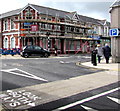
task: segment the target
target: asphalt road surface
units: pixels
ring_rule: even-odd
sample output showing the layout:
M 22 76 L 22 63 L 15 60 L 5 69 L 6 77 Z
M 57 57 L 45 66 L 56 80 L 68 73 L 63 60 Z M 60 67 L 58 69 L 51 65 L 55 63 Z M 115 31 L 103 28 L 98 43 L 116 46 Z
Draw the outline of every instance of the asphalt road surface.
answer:
M 4 59 L 2 60 L 1 73 L 0 73 L 1 78 L 0 83 L 2 84 L 1 91 L 12 90 L 12 89 L 21 88 L 27 86 L 32 86 L 38 84 L 46 83 L 60 80 L 64 80 L 75 77 L 80 76 L 91 74 L 102 71 L 104 70 L 100 70 L 84 67 L 80 65 L 78 67 L 75 63 L 80 62 L 90 61 L 90 57 L 88 56 L 68 56 L 70 57 L 50 58 L 37 58 L 17 59 Z M 95 111 L 100 111 L 100 109 L 106 109 L 111 110 L 118 111 L 120 98 L 118 94 L 120 90 L 118 87 L 119 87 L 119 83 L 115 83 L 100 88 L 85 92 L 75 95 L 65 98 L 59 100 L 44 104 L 28 109 L 28 110 L 33 111 L 33 110 L 48 109 L 51 111 L 60 111 L 58 110 L 68 111 L 75 110 L 75 109 L 83 111 L 90 111 L 88 110 Z
M 69 97 L 55 101 L 45 104 L 43 104 L 34 108 L 34 107 L 30 109 L 29 110 L 29 111 L 33 111 L 35 109 L 39 109 L 37 110 L 42 109 L 42 110 L 49 109 L 51 111 L 74 111 L 72 110 L 77 111 L 119 111 L 120 105 L 120 98 L 119 93 L 120 89 L 119 85 L 120 83 L 115 83 L 102 87 L 98 88 L 94 90 L 92 90 L 85 92 Z
M 2 62 L 2 68 L 1 72 L 2 80 L 2 91 L 10 89 L 18 88 L 38 84 L 55 81 L 59 80 L 63 80 L 78 76 L 86 75 L 87 74 L 91 74 L 98 71 L 102 71 L 100 70 L 95 70 L 89 69 L 85 67 L 81 66 L 77 66 L 76 63 L 77 62 L 83 62 L 91 60 L 89 56 L 70 56 L 70 57 L 52 58 L 37 58 L 19 59 L 3 59 Z

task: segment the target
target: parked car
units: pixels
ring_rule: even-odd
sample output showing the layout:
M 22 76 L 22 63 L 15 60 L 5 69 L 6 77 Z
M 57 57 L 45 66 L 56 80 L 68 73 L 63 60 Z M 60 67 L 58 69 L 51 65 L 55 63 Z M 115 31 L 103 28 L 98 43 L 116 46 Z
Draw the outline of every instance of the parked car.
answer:
M 21 52 L 21 56 L 24 57 L 28 58 L 30 56 L 35 56 L 48 57 L 50 56 L 50 52 L 47 50 L 42 48 L 42 47 L 34 45 L 27 45 L 29 46 L 25 46 Z

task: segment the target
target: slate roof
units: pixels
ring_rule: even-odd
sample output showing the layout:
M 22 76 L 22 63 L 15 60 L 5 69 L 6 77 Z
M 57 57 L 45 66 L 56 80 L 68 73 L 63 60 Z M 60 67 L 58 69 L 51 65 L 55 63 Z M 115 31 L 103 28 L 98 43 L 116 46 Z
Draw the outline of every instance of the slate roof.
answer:
M 69 12 L 61 10 L 51 8 L 37 5 L 31 4 L 29 4 L 25 7 L 29 6 L 33 7 L 34 9 L 38 11 L 39 14 L 46 14 L 56 17 L 57 16 L 61 18 L 63 18 L 72 19 L 72 18 L 76 12 Z M 89 23 L 87 22 L 92 23 L 98 25 L 103 25 L 102 22 L 104 22 L 98 19 L 96 19 L 89 17 L 81 15 L 78 15 L 79 19 L 79 21 L 84 22 L 85 22 Z M 11 11 L 10 11 L 6 13 L 4 13 L 0 15 L 0 19 L 3 18 L 19 14 L 19 13 L 26 7 L 18 9 Z
M 15 15 L 19 14 L 21 10 L 21 8 L 19 9 L 13 10 L 2 14 L 1 13 L 0 18 L 3 18 Z
M 39 6 L 40 5 L 29 4 L 32 6 L 41 14 L 46 14 L 51 15 L 56 17 L 57 16 L 61 17 L 65 17 L 68 12 L 69 14 L 69 12 L 55 9 L 47 7 Z

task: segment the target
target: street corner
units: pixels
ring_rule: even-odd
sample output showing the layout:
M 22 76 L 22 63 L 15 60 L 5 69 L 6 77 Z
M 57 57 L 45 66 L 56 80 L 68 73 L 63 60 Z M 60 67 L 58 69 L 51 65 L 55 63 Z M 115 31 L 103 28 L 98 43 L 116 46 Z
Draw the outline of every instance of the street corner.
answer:
M 108 69 L 104 69 L 94 66 L 93 65 L 91 62 L 86 62 L 80 63 L 82 62 L 76 62 L 76 66 L 86 68 L 92 70 L 104 70 L 102 71 L 106 70 Z

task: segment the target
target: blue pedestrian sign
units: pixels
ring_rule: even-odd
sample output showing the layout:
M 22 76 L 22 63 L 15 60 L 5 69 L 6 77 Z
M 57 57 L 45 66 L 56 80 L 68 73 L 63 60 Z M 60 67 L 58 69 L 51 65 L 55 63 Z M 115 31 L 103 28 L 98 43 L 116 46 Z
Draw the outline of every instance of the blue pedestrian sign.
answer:
M 118 36 L 119 34 L 119 29 L 117 28 L 113 29 L 110 29 L 109 34 L 111 36 Z

